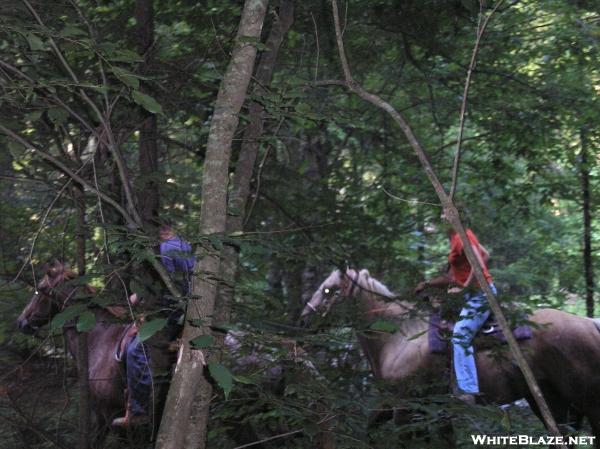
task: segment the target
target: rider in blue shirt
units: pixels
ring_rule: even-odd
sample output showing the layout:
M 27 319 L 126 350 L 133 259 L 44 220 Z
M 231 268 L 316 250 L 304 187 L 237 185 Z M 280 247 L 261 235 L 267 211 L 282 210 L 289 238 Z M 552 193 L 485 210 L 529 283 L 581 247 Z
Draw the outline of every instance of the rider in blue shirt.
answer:
M 181 291 L 184 295 L 188 295 L 191 290 L 191 280 L 195 262 L 195 258 L 192 254 L 192 249 L 189 243 L 175 235 L 171 226 L 167 225 L 162 225 L 159 229 L 159 235 L 161 242 L 160 247 L 161 261 L 167 271 Z
M 118 358 L 126 357 L 126 368 L 128 392 L 127 410 L 125 416 L 114 420 L 113 426 L 126 427 L 144 424 L 149 421 L 148 416 L 149 399 L 152 391 L 152 376 L 149 355 L 143 344 L 137 337 L 137 332 L 134 330 L 126 341 L 123 349 L 118 351 Z M 183 295 L 187 297 L 191 292 L 191 282 L 195 261 L 190 244 L 176 236 L 170 226 L 164 225 L 159 228 L 161 262 Z M 177 308 L 168 315 L 166 330 L 168 340 L 176 339 L 181 329 L 180 320 L 183 314 L 182 308 Z M 140 300 L 135 292 L 130 298 L 131 305 L 135 305 Z

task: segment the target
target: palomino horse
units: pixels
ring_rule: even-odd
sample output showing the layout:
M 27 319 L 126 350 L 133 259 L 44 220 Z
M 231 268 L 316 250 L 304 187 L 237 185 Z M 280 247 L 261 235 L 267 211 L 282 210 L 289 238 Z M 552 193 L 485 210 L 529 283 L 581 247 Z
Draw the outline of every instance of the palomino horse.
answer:
M 313 312 L 327 314 L 336 303 L 345 298 L 352 298 L 356 304 L 355 325 L 360 325 L 360 329 L 368 329 L 369 323 L 383 319 L 392 320 L 398 324 L 394 333 L 362 332 L 357 336 L 376 378 L 392 382 L 398 389 L 399 398 L 408 397 L 414 386 L 440 385 L 447 362 L 446 356 L 430 353 L 427 334 L 428 320 L 414 315 L 414 304 L 393 300 L 397 297 L 383 284 L 370 276 L 368 271 L 348 269 L 344 272 L 335 269 L 319 287 L 302 311 L 303 320 Z M 600 438 L 600 321 L 578 316 L 553 309 L 540 309 L 530 317 L 534 335 L 520 344 L 557 422 L 566 424 L 572 416 L 588 418 L 598 447 Z M 480 389 L 486 399 L 496 404 L 505 404 L 525 397 L 539 417 L 538 411 L 522 375 L 507 350 L 501 359 L 487 350 L 477 350 L 476 361 L 479 377 Z
M 101 448 L 103 439 L 109 429 L 113 418 L 124 413 L 126 405 L 124 391 L 126 384 L 124 367 L 115 358 L 115 349 L 129 327 L 125 324 L 119 323 L 115 318 L 115 314 L 101 307 L 90 304 L 88 308 L 95 316 L 95 325 L 88 333 L 89 383 L 91 402 L 90 406 L 92 422 L 92 443 Z M 70 281 L 76 278 L 76 274 L 59 262 L 55 262 L 47 271 L 45 276 L 38 284 L 35 293 L 17 320 L 18 327 L 25 332 L 33 333 L 39 328 L 48 323 L 62 310 L 80 300 L 82 294 L 88 297 L 96 293 L 92 287 L 71 285 Z M 77 357 L 78 334 L 75 323 L 67 322 L 63 327 L 67 350 L 73 357 Z M 150 358 L 155 370 L 159 361 L 165 362 L 159 351 L 152 350 Z M 154 397 L 158 397 L 156 388 Z

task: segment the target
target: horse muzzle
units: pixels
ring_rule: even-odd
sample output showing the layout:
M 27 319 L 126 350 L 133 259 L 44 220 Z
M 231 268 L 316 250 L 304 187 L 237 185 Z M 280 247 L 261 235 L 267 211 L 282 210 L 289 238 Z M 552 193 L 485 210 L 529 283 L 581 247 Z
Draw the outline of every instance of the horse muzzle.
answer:
M 18 317 L 17 322 L 17 326 L 19 330 L 26 334 L 30 335 L 35 333 L 37 329 L 34 325 L 33 327 L 30 322 L 25 318 Z

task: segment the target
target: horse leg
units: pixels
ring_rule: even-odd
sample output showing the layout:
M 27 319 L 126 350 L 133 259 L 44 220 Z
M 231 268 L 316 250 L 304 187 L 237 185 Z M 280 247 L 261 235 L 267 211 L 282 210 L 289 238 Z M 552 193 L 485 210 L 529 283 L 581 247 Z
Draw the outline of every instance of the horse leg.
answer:
M 552 389 L 546 386 L 542 390 L 543 395 L 558 426 L 561 434 L 565 435 L 569 434 L 573 429 L 578 431 L 581 427 L 583 418 L 583 414 L 579 412 L 569 404 L 570 403 Z M 545 423 L 538 406 L 531 395 L 526 398 L 532 410 L 540 420 Z
M 594 447 L 598 449 L 600 446 L 600 407 L 592 410 L 588 410 L 586 413 L 586 417 L 587 417 L 591 427 L 593 436 L 595 437 L 594 442 Z
M 92 411 L 90 418 L 91 447 L 95 449 L 99 449 L 103 448 L 107 436 L 110 429 L 108 425 L 109 422 L 106 417 L 104 413 Z

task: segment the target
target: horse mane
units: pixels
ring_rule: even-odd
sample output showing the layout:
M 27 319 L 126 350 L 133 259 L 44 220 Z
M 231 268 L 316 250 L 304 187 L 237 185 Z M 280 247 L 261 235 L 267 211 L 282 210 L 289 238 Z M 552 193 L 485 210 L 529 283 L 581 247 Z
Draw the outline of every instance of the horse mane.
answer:
M 55 261 L 46 271 L 46 273 L 42 279 L 38 284 L 38 288 L 53 288 L 77 277 L 77 273 L 71 269 L 61 262 Z
M 380 315 L 397 317 L 402 314 L 406 313 L 414 308 L 414 305 L 398 299 L 398 295 L 391 291 L 385 284 L 371 276 L 367 269 L 361 269 L 356 277 L 355 283 L 360 287 L 359 295 L 365 300 L 371 303 L 373 308 L 373 313 Z
M 374 295 L 382 297 L 386 299 L 391 300 L 397 298 L 397 295 L 394 293 L 385 285 L 380 281 L 372 277 L 367 269 L 361 269 L 358 274 L 357 284 L 364 290 Z
M 65 264 L 55 260 L 46 271 L 44 276 L 37 285 L 37 289 L 43 289 L 45 288 L 50 289 L 58 287 L 67 282 L 77 278 L 79 275 Z M 97 289 L 89 284 L 81 285 L 74 286 L 74 289 L 81 288 L 87 294 L 93 295 L 97 293 Z

